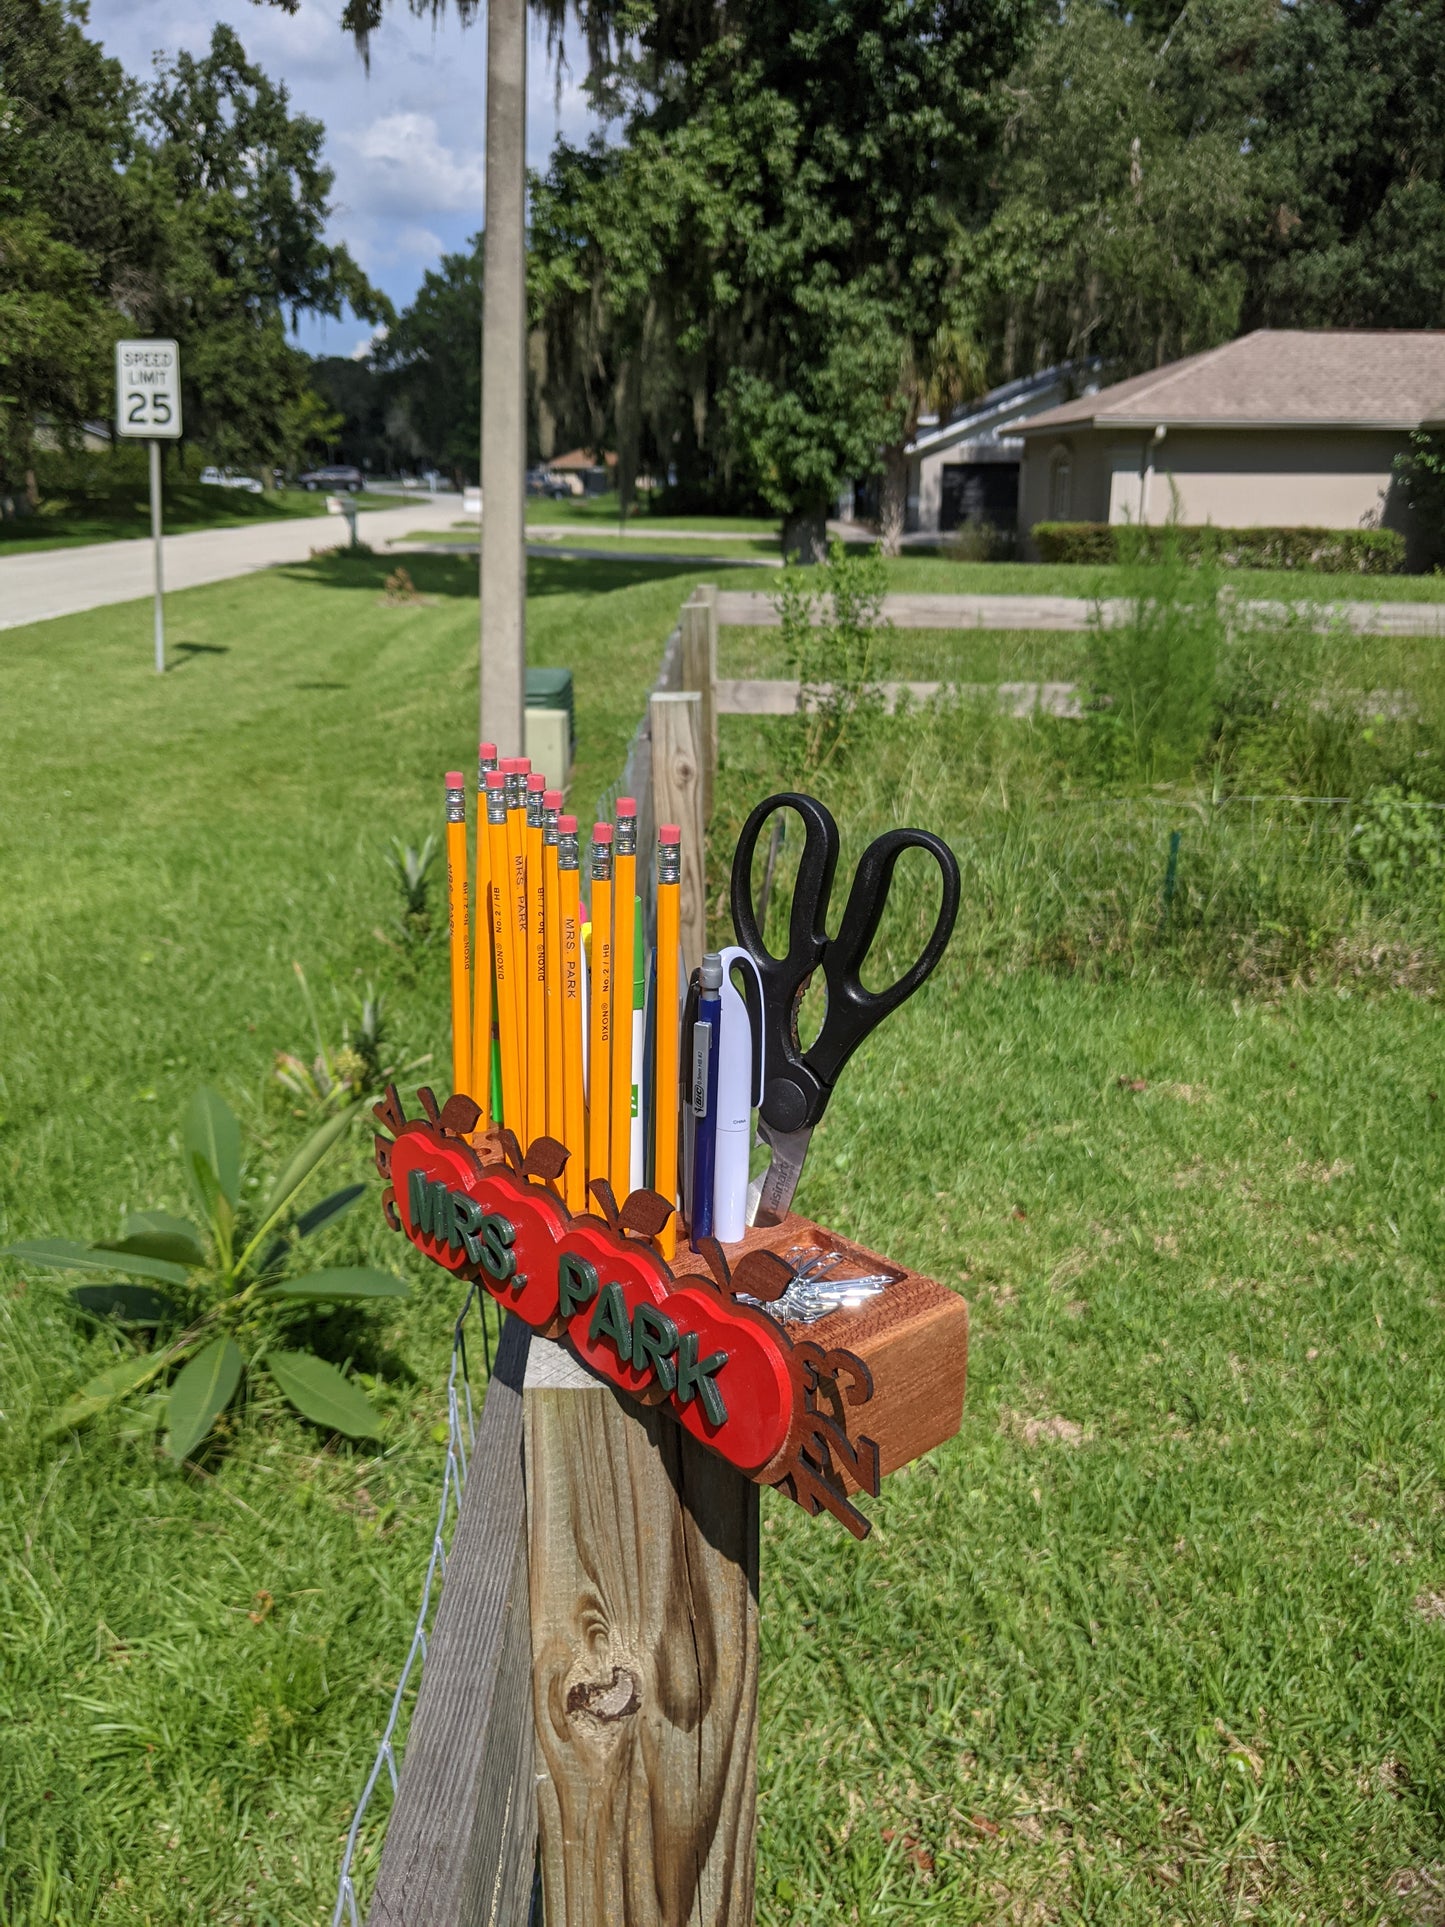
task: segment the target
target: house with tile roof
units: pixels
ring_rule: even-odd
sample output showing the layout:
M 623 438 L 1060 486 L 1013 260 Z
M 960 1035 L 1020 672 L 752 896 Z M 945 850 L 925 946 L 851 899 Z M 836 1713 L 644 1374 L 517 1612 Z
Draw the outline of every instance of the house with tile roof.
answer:
M 1413 429 L 1445 429 L 1445 331 L 1259 330 L 1223 345 L 1080 397 L 1017 423 L 1011 431 L 1025 444 L 1020 472 L 1019 529 L 1029 553 L 1028 532 L 1040 521 L 1166 522 L 1174 511 L 1182 525 L 1348 528 L 1392 526 L 1412 535 L 1395 468 Z

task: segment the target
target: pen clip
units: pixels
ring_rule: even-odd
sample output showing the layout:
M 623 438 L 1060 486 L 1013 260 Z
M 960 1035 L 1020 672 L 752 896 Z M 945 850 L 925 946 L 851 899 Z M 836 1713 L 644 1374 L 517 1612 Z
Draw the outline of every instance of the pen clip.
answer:
M 721 957 L 725 979 L 731 982 L 734 970 L 741 967 L 743 975 L 742 993 L 750 1030 L 752 1058 L 750 1104 L 753 1109 L 760 1107 L 764 1085 L 764 991 L 762 978 L 757 961 L 747 949 L 738 944 L 722 949 Z

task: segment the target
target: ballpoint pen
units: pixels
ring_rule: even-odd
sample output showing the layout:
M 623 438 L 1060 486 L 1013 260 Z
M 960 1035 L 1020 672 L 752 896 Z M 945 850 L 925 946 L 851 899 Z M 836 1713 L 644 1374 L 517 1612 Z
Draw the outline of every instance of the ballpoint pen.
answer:
M 692 1248 L 696 1251 L 714 1231 L 713 1195 L 715 1174 L 723 968 L 719 953 L 706 953 L 702 961 L 697 1018 L 692 1032 L 691 1087 L 694 1139 L 690 1229 Z
M 680 828 L 667 823 L 660 828 L 657 855 L 657 921 L 656 984 L 654 996 L 653 1158 L 652 1187 L 675 1206 L 678 1199 L 678 1131 L 679 1101 L 678 1078 L 680 975 L 679 970 Z M 658 1248 L 664 1260 L 671 1260 L 676 1250 L 676 1216 L 659 1233 Z

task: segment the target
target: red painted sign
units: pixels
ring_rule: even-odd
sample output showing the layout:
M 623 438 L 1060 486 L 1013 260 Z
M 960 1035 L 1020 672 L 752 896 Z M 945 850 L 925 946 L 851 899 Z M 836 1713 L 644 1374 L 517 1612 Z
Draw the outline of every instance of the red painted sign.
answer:
M 567 1153 L 549 1138 L 534 1143 L 525 1158 L 510 1133 L 501 1133 L 501 1156 L 485 1162 L 462 1135 L 476 1123 L 472 1100 L 454 1097 L 440 1112 L 430 1091 L 420 1093 L 426 1117 L 407 1121 L 393 1088 L 374 1112 L 392 1136 L 376 1138 L 377 1166 L 388 1183 L 382 1202 L 388 1221 L 434 1263 L 481 1286 L 543 1337 L 567 1336 L 588 1367 L 640 1402 L 665 1405 L 681 1426 L 748 1477 L 784 1488 L 813 1514 L 825 1506 L 862 1538 L 869 1524 L 849 1501 L 835 1467 L 842 1463 L 862 1490 L 878 1493 L 878 1451 L 867 1438 L 850 1437 L 835 1414 L 872 1394 L 868 1369 L 853 1354 L 793 1340 L 779 1322 L 730 1295 L 735 1287 L 755 1291 L 744 1266 L 733 1281 L 719 1247 L 713 1247 L 714 1281 L 691 1276 L 679 1283 L 651 1244 L 672 1208 L 652 1192 L 635 1193 L 619 1208 L 604 1181 L 594 1185 L 598 1214 L 571 1215 L 549 1187 Z M 780 1261 L 763 1256 L 752 1260 L 754 1280 L 773 1277 Z

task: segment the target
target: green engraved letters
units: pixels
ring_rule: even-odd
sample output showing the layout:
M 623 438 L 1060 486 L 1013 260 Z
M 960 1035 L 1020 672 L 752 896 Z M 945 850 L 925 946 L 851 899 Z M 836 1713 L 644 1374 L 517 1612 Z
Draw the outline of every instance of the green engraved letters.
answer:
M 595 1267 L 587 1260 L 571 1253 L 564 1253 L 559 1260 L 559 1313 L 565 1319 L 569 1319 L 596 1295 L 599 1282 Z
M 480 1265 L 498 1283 L 506 1283 L 516 1272 L 516 1259 L 511 1249 L 516 1233 L 510 1221 L 496 1213 L 485 1213 L 479 1203 L 462 1192 L 449 1189 L 444 1182 L 429 1180 L 421 1170 L 414 1169 L 409 1176 L 409 1209 L 416 1235 L 449 1245 L 452 1250 L 464 1250 L 469 1263 Z
M 632 1332 L 632 1364 L 637 1371 L 645 1371 L 650 1367 L 664 1389 L 671 1392 L 676 1385 L 676 1372 L 669 1355 L 677 1351 L 679 1336 L 677 1328 L 672 1319 L 651 1305 L 642 1302 L 634 1312 Z
M 678 1349 L 676 1396 L 680 1404 L 688 1404 L 694 1395 L 698 1396 L 705 1416 L 709 1423 L 719 1427 L 727 1420 L 727 1409 L 714 1380 L 714 1375 L 727 1361 L 729 1354 L 722 1351 L 713 1352 L 699 1362 L 699 1342 L 697 1333 L 681 1334 Z

